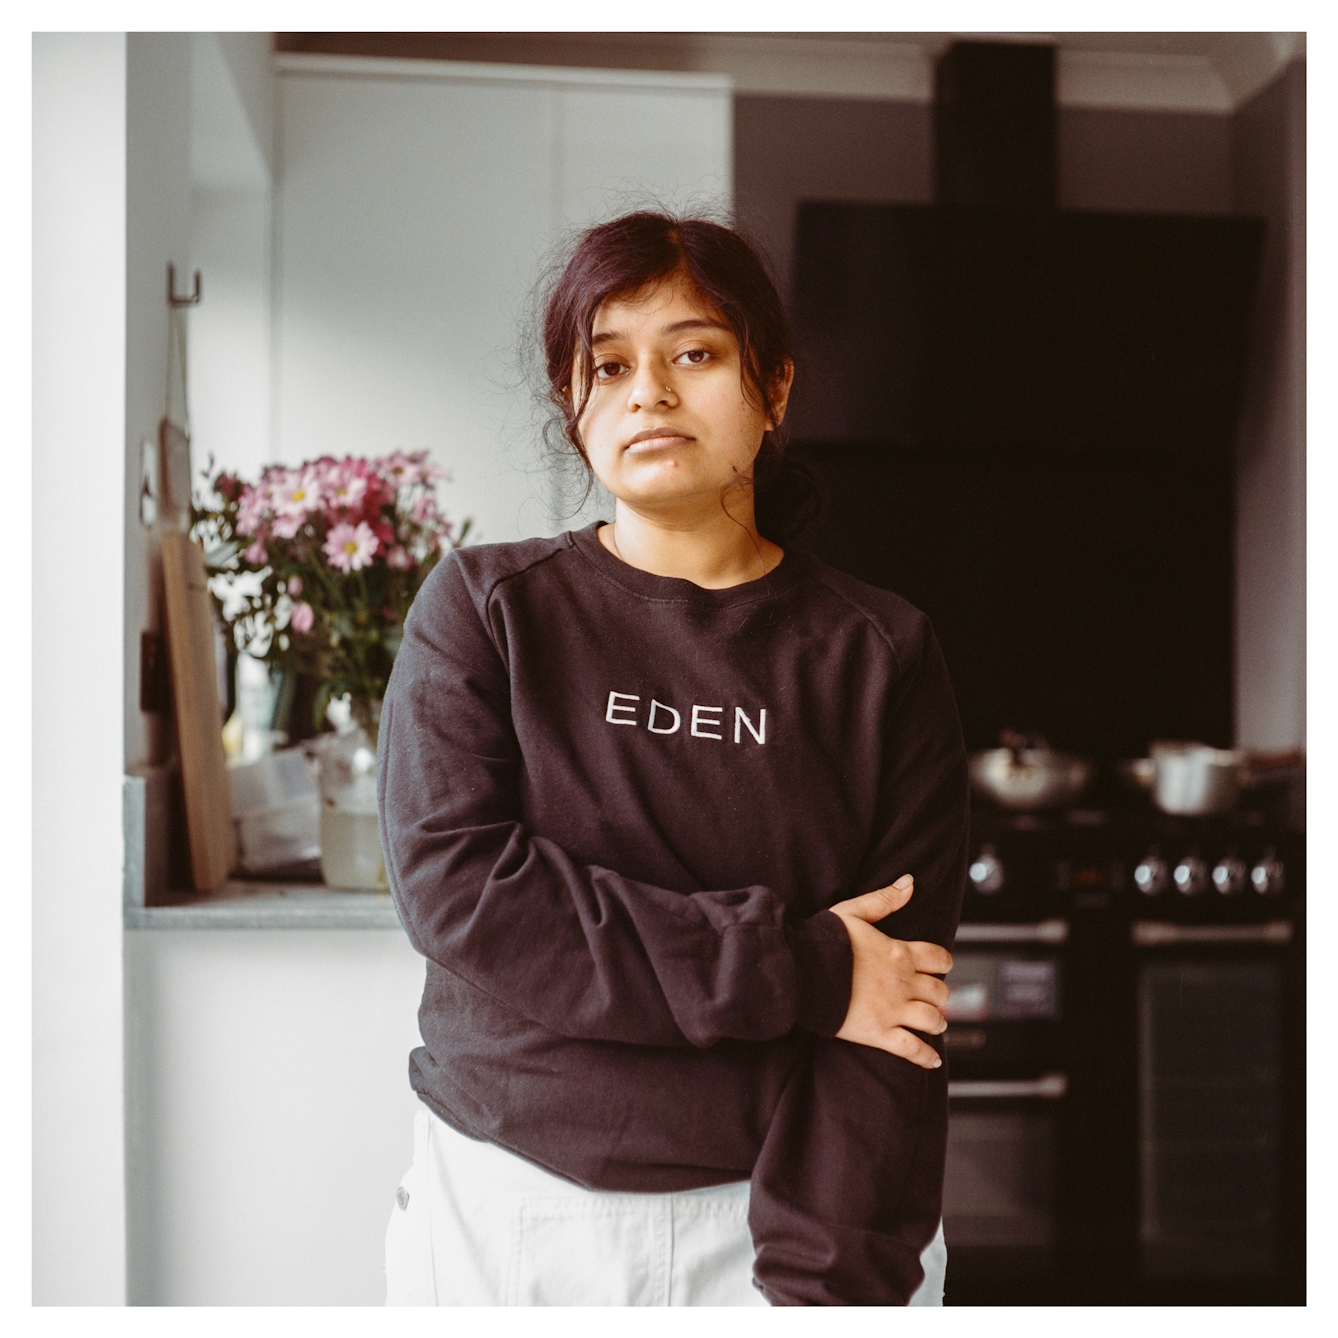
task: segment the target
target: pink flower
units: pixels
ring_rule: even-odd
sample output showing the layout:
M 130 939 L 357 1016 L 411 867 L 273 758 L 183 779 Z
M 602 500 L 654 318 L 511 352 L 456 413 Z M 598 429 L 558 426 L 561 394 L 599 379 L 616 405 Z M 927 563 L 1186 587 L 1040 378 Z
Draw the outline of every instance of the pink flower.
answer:
M 249 536 L 254 534 L 260 527 L 267 510 L 267 490 L 247 485 L 242 490 L 238 510 L 236 526 L 238 533 Z
M 387 564 L 394 569 L 403 570 L 410 568 L 414 565 L 413 559 L 403 546 L 397 545 L 387 552 L 386 560 Z
M 339 464 L 330 463 L 326 468 L 322 477 L 326 501 L 328 507 L 347 510 L 357 508 L 362 502 L 367 492 L 367 475 L 357 467 L 363 462 L 355 462 L 350 458 Z
M 432 496 L 426 494 L 416 499 L 411 512 L 411 516 L 414 523 L 421 526 L 440 520 L 435 500 Z
M 378 472 L 397 488 L 412 486 L 418 484 L 429 484 L 438 479 L 448 477 L 446 471 L 428 461 L 428 451 L 423 450 L 407 454 L 398 451 L 375 462 Z
M 299 575 L 294 575 L 288 578 L 287 585 L 287 593 L 291 596 L 295 598 L 301 595 L 304 587 L 302 579 Z
M 345 521 L 331 527 L 324 545 L 324 550 L 332 566 L 346 573 L 368 567 L 381 544 L 366 522 L 361 522 L 355 527 Z
M 290 511 L 276 517 L 273 522 L 271 528 L 273 535 L 278 538 L 289 539 L 295 537 L 305 520 L 304 514 L 296 511 Z
M 309 513 L 320 508 L 323 501 L 320 475 L 314 467 L 307 466 L 300 469 L 289 471 L 272 486 L 271 494 L 276 513 L 281 516 L 296 516 L 299 523 Z
M 243 560 L 255 566 L 265 566 L 268 562 L 268 555 L 263 536 L 256 539 L 242 554 Z
M 299 635 L 304 635 L 311 630 L 314 623 L 314 612 L 311 606 L 305 602 L 298 602 L 291 608 L 289 623 L 292 630 Z
M 419 481 L 419 474 L 416 462 L 411 457 L 400 452 L 395 452 L 375 462 L 378 471 L 397 488 L 411 486 Z

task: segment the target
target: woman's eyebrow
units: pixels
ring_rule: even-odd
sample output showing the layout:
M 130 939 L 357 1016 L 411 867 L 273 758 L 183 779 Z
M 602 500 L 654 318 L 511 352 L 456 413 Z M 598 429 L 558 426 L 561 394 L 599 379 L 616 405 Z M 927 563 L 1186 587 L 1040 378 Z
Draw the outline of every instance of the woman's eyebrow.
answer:
M 697 318 L 690 318 L 662 328 L 661 334 L 672 334 L 688 329 L 704 328 L 709 329 L 730 330 L 730 326 L 722 322 L 709 319 Z
M 713 329 L 730 331 L 732 327 L 722 322 L 701 318 L 690 318 L 662 327 L 659 333 L 663 335 L 669 335 L 691 329 Z M 592 347 L 605 343 L 623 340 L 627 337 L 622 331 L 603 331 L 592 336 L 591 343 Z

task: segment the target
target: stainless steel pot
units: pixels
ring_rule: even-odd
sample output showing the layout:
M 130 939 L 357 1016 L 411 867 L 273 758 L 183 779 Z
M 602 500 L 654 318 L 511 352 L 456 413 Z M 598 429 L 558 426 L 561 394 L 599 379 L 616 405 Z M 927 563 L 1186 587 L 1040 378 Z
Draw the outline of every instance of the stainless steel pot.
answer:
M 1197 742 L 1161 741 L 1151 745 L 1150 754 L 1155 769 L 1151 789 L 1153 800 L 1162 811 L 1175 815 L 1209 815 L 1228 811 L 1235 807 L 1241 789 L 1249 780 L 1248 756 L 1244 751 L 1219 749 Z
M 1000 738 L 1005 746 L 976 753 L 969 759 L 969 774 L 975 789 L 1006 809 L 1027 812 L 1065 806 L 1077 799 L 1091 779 L 1094 765 L 1084 758 L 1051 750 L 1043 738 L 1004 731 Z
M 1198 742 L 1160 741 L 1150 745 L 1150 757 L 1121 761 L 1117 769 L 1129 785 L 1146 790 L 1159 808 L 1170 814 L 1196 816 L 1228 811 L 1237 802 L 1240 790 L 1287 783 L 1294 787 L 1304 778 L 1305 754 L 1303 749 L 1260 751 L 1216 749 Z

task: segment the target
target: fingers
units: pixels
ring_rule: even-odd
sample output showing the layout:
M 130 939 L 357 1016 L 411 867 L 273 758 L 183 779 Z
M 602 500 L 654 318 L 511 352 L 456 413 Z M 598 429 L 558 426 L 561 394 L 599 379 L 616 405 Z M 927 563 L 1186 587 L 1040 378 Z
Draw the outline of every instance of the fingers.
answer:
M 913 965 L 917 971 L 936 975 L 945 974 L 951 970 L 953 960 L 951 955 L 947 950 L 936 944 L 920 941 L 906 942 Z
M 904 1058 L 922 1068 L 931 1070 L 940 1067 L 941 1059 L 935 1050 L 910 1032 L 902 1028 L 895 1028 L 886 1034 L 885 1038 L 877 1047 Z
M 836 913 L 849 915 L 873 924 L 902 908 L 909 900 L 913 892 L 913 877 L 907 873 L 889 886 L 875 890 L 833 905 L 830 909 Z
M 911 999 L 899 1011 L 900 1022 L 901 1026 L 932 1035 L 942 1034 L 947 1028 L 947 1022 L 938 1008 L 931 1004 Z
M 947 1003 L 950 997 L 950 987 L 936 976 L 917 973 L 913 978 L 910 997 L 942 1009 Z

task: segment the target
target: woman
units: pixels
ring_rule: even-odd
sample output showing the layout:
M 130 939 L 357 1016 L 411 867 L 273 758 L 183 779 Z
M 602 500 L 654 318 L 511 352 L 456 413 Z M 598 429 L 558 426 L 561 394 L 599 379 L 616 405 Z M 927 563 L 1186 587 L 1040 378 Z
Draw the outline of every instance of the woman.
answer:
M 926 618 L 896 595 L 869 587 L 779 543 L 806 500 L 777 440 L 794 372 L 782 306 L 758 259 L 737 232 L 710 222 L 638 212 L 586 232 L 546 302 L 544 341 L 551 396 L 570 446 L 616 498 L 614 521 L 549 538 L 461 549 L 439 564 L 415 601 L 385 701 L 381 730 L 382 835 L 395 902 L 412 943 L 429 961 L 410 1081 L 420 1097 L 414 1165 L 400 1186 L 387 1235 L 388 1303 L 939 1304 L 942 1286 L 941 1190 L 948 1102 L 937 1042 L 966 863 L 967 779 L 961 732 L 943 659 Z

